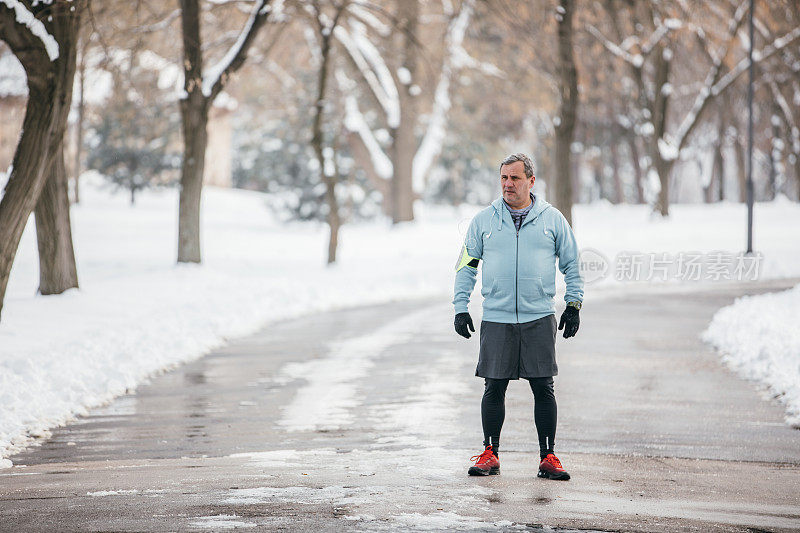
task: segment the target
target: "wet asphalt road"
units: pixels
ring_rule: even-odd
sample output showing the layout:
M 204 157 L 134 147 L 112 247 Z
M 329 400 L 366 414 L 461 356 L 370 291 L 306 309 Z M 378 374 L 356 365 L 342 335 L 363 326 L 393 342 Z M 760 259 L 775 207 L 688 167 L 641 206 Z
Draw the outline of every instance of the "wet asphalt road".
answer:
M 483 383 L 474 376 L 478 339 L 464 340 L 452 333 L 452 312 L 446 298 L 396 303 L 322 314 L 275 324 L 143 385 L 137 391 L 54 432 L 50 439 L 12 458 L 15 468 L 0 471 L 0 531 L 163 531 L 249 529 L 278 530 L 547 530 L 551 528 L 616 531 L 800 531 L 800 432 L 784 425 L 782 407 L 720 365 L 718 356 L 698 338 L 717 308 L 730 304 L 736 296 L 790 288 L 798 279 L 757 283 L 693 286 L 681 291 L 631 290 L 586 301 L 578 336 L 556 343 L 560 373 L 555 382 L 560 416 L 555 449 L 573 478 L 568 483 L 536 479 L 538 448 L 527 384 L 513 381 L 509 388 L 499 477 L 467 478 L 468 457 L 481 449 L 479 406 Z

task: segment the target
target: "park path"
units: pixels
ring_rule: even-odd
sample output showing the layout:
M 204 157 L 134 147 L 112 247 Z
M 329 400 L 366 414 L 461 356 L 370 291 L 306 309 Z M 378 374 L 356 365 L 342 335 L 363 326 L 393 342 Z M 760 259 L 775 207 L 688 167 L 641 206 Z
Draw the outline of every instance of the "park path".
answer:
M 782 407 L 720 365 L 719 356 L 698 339 L 716 310 L 742 295 L 789 288 L 799 280 L 779 280 L 746 284 L 708 284 L 668 290 L 632 289 L 587 300 L 577 337 L 556 342 L 560 372 L 555 382 L 560 415 L 555 449 L 573 477 L 568 483 L 537 479 L 537 447 L 529 388 L 518 382 L 510 384 L 502 443 L 502 475 L 488 478 L 466 477 L 469 456 L 479 451 L 481 440 L 479 404 L 483 384 L 474 375 L 478 339 L 464 340 L 452 332 L 452 311 L 446 297 L 329 312 L 270 325 L 256 335 L 235 341 L 197 361 L 160 376 L 137 390 L 53 433 L 52 438 L 12 458 L 15 468 L 0 471 L 0 531 L 137 531 L 257 529 L 272 530 L 490 530 L 545 529 L 624 531 L 800 531 L 800 432 L 784 425 Z

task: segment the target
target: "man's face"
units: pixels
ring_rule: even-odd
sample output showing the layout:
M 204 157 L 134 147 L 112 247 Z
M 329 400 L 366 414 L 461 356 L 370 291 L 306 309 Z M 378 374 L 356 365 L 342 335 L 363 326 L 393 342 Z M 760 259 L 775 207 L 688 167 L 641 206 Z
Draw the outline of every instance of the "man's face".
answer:
M 520 161 L 515 162 L 501 167 L 501 184 L 503 192 L 503 198 L 509 205 L 515 208 L 522 208 L 529 202 L 530 192 L 533 186 L 535 179 L 534 175 L 527 179 L 524 170 L 524 164 Z

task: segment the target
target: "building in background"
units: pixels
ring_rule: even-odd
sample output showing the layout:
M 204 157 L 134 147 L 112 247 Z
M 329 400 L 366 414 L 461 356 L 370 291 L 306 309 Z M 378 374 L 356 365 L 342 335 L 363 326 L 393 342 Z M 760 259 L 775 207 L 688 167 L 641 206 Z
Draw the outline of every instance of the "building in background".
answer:
M 28 91 L 25 73 L 21 64 L 6 46 L 0 46 L 0 173 L 4 173 L 11 165 L 18 141 L 24 118 Z
M 216 98 L 210 111 L 208 126 L 208 143 L 205 157 L 204 184 L 213 186 L 230 188 L 232 184 L 232 133 L 231 116 L 238 106 L 237 100 L 227 93 L 222 91 Z

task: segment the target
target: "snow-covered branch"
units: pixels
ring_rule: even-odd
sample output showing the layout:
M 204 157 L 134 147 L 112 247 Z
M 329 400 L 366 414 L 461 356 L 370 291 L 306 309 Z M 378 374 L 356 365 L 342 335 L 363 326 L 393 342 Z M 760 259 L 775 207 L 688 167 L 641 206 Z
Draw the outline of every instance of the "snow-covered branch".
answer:
M 750 62 L 748 58 L 742 59 L 730 72 L 720 77 L 722 63 L 732 42 L 735 38 L 739 27 L 743 21 L 746 10 L 742 6 L 747 4 L 743 1 L 729 25 L 729 38 L 722 50 L 717 56 L 717 61 L 713 64 L 708 73 L 703 88 L 697 96 L 691 109 L 681 124 L 675 136 L 675 145 L 679 150 L 685 143 L 689 135 L 699 121 L 699 116 L 713 97 L 717 97 L 729 87 L 743 73 L 747 70 Z M 760 51 L 753 50 L 753 61 L 756 62 L 765 60 L 800 38 L 800 26 L 790 32 L 776 39 Z
M 412 180 L 414 191 L 421 192 L 424 187 L 424 179 L 442 148 L 446 133 L 447 116 L 451 107 L 450 92 L 452 77 L 457 70 L 466 67 L 478 69 L 489 75 L 503 75 L 494 65 L 477 61 L 464 50 L 463 42 L 472 13 L 474 0 L 465 0 L 460 11 L 450 22 L 445 35 L 445 53 L 439 79 L 434 94 L 434 98 L 425 133 L 412 161 Z M 383 112 L 389 128 L 394 129 L 400 125 L 400 101 L 397 83 L 409 86 L 411 90 L 417 89 L 408 70 L 402 67 L 398 69 L 396 82 L 379 51 L 367 36 L 365 23 L 350 20 L 350 31 L 343 27 L 337 27 L 333 34 L 342 45 Z M 357 99 L 351 95 L 346 98 L 345 113 L 345 127 L 358 135 L 370 157 L 375 174 L 380 178 L 389 179 L 393 177 L 393 164 L 376 138 L 359 108 Z
M 762 61 L 783 50 L 788 46 L 800 38 L 800 25 L 783 36 L 776 39 L 769 45 L 760 50 L 754 50 L 753 55 L 754 64 Z M 726 89 L 744 72 L 749 68 L 749 58 L 744 58 L 730 71 L 722 77 L 719 80 L 712 88 L 712 94 L 716 96 Z
M 282 2 L 278 1 L 272 6 L 269 0 L 256 0 L 255 4 L 245 25 L 237 40 L 231 47 L 222 59 L 209 69 L 203 77 L 202 91 L 205 96 L 212 99 L 222 90 L 230 75 L 240 68 L 244 62 L 249 48 L 255 39 L 258 31 L 265 22 L 271 12 L 280 11 Z
M 400 121 L 400 107 L 398 91 L 390 72 L 379 52 L 366 36 L 364 25 L 351 23 L 352 34 L 342 26 L 337 26 L 334 31 L 334 36 L 343 46 L 348 55 L 366 82 L 371 92 L 385 113 L 387 124 L 390 128 L 396 128 Z
M 391 179 L 393 175 L 393 164 L 380 145 L 359 108 L 355 97 L 351 94 L 346 97 L 345 104 L 345 116 L 344 125 L 347 130 L 358 134 L 364 145 L 370 157 L 371 162 L 376 175 L 380 178 L 387 180 Z
M 646 41 L 640 45 L 640 53 L 633 54 L 628 51 L 634 44 L 639 42 L 639 36 L 631 36 L 626 38 L 621 45 L 616 44 L 608 38 L 597 28 L 590 24 L 586 24 L 586 29 L 608 50 L 614 55 L 636 68 L 641 68 L 644 62 L 644 58 L 650 55 L 656 46 L 673 30 L 681 28 L 684 24 L 681 20 L 674 18 L 669 18 L 658 24 L 652 34 L 648 37 Z
M 679 152 L 687 140 L 689 135 L 696 125 L 702 112 L 712 97 L 716 97 L 720 93 L 713 90 L 719 80 L 723 63 L 744 19 L 747 3 L 742 1 L 728 24 L 728 36 L 719 53 L 712 55 L 715 59 L 708 71 L 702 89 L 698 94 L 692 107 L 685 117 L 677 131 L 673 141 L 675 152 Z
M 139 26 L 133 29 L 133 33 L 151 33 L 161 31 L 168 28 L 172 23 L 180 17 L 180 9 L 175 9 L 161 20 L 151 24 Z
M 414 190 L 420 192 L 424 189 L 424 180 L 434 161 L 441 151 L 446 132 L 447 115 L 451 106 L 449 91 L 453 72 L 457 67 L 456 60 L 463 49 L 462 45 L 472 12 L 473 0 L 465 0 L 460 12 L 449 25 L 445 41 L 446 53 L 439 81 L 435 92 L 433 106 L 426 131 L 422 141 L 414 156 L 412 168 L 412 180 Z
M 769 86 L 777 104 L 790 131 L 792 139 L 792 151 L 796 154 L 800 154 L 800 130 L 795 123 L 791 107 L 789 105 L 777 84 L 774 80 L 770 80 Z
M 645 42 L 641 47 L 641 52 L 644 57 L 648 56 L 652 51 L 671 30 L 678 29 L 682 26 L 682 22 L 680 20 L 673 18 L 668 18 L 660 25 L 656 29 Z
M 601 31 L 591 24 L 587 24 L 586 27 L 587 31 L 597 38 L 602 45 L 614 55 L 637 68 L 641 68 L 644 60 L 641 54 L 632 54 L 625 50 L 605 36 Z
M 4 5 L 8 9 L 14 12 L 16 22 L 21 25 L 27 27 L 31 34 L 40 40 L 51 62 L 59 58 L 59 46 L 54 36 L 49 33 L 42 22 L 36 18 L 32 12 L 19 0 L 0 0 L 0 5 Z
M 354 2 L 350 7 L 350 13 L 366 24 L 378 33 L 381 37 L 388 37 L 391 33 L 391 27 L 382 21 L 370 11 L 371 5 L 366 3 L 358 2 Z

